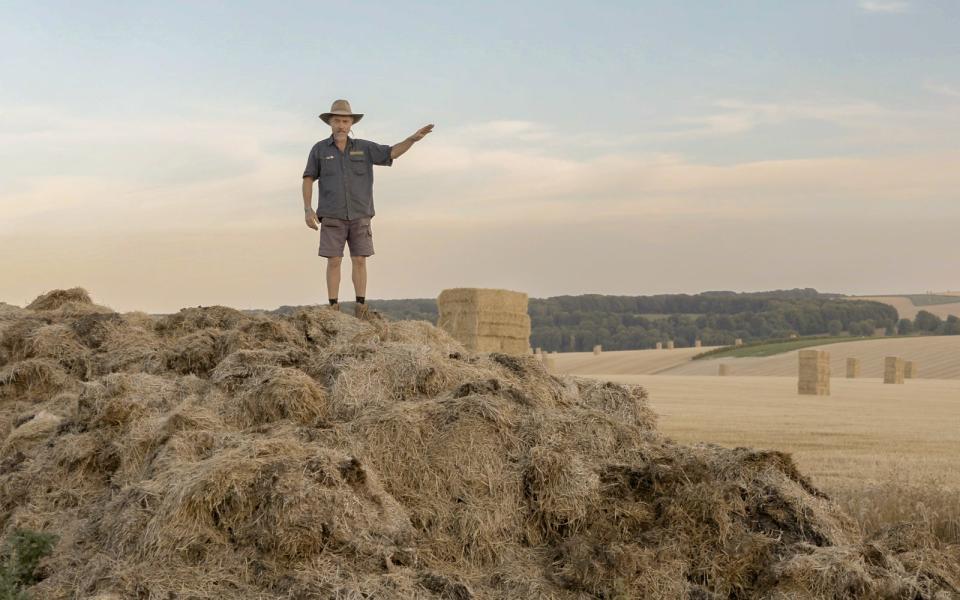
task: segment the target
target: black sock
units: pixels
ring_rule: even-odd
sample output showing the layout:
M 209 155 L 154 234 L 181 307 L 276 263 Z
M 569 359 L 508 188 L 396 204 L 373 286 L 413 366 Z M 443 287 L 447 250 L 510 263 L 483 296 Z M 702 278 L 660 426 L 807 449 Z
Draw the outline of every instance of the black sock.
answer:
M 356 298 L 356 302 L 359 304 L 364 304 L 365 302 L 365 297 L 363 296 L 357 296 Z
M 338 300 L 337 298 L 331 298 L 333 299 L 329 299 L 329 303 L 331 306 L 337 304 Z

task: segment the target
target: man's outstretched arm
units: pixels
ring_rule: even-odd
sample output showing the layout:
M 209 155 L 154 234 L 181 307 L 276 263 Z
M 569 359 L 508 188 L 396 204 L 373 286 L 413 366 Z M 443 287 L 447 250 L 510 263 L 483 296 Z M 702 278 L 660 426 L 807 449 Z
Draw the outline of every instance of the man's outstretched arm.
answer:
M 423 127 L 403 141 L 391 147 L 390 156 L 391 159 L 396 159 L 407 151 L 415 142 L 420 141 L 424 137 L 431 132 L 434 126 L 432 123 Z

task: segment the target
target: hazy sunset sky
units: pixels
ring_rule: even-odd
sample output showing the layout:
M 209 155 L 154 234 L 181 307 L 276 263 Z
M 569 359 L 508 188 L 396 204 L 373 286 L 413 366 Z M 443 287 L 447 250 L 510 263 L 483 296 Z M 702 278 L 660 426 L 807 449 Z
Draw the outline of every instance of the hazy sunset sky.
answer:
M 245 308 L 324 302 L 323 260 L 316 256 L 318 234 L 304 225 L 299 186 L 308 150 L 330 131 L 316 116 L 341 96 L 367 117 L 353 129 L 358 137 L 392 145 L 429 122 L 437 129 L 389 168 L 376 168 L 375 258 L 370 259 L 370 298 L 435 297 L 443 288 L 463 286 L 515 288 L 535 296 L 590 293 L 639 294 L 804 287 L 855 294 L 960 290 L 960 3 L 952 0 L 646 1 L 585 3 L 557 2 L 0 2 L 0 301 L 22 305 L 49 288 L 83 286 L 100 302 L 119 310 L 173 311 L 183 306 L 222 304 Z M 346 264 L 341 299 L 353 298 Z

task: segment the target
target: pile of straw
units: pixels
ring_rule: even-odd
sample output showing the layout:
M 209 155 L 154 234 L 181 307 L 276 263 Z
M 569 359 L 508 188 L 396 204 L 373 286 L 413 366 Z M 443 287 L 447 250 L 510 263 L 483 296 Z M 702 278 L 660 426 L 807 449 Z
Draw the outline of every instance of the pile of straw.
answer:
M 865 540 L 838 507 L 808 482 L 784 453 L 675 444 L 657 432 L 644 389 L 549 375 L 535 355 L 473 354 L 429 323 L 368 323 L 318 307 L 285 318 L 251 317 L 225 307 L 193 308 L 162 318 L 108 312 L 75 290 L 47 293 L 26 309 L 5 311 L 0 319 L 0 535 L 24 528 L 57 533 L 60 539 L 31 592 L 38 598 L 771 598 L 952 598 L 960 594 L 958 555 L 918 530 L 899 529 Z

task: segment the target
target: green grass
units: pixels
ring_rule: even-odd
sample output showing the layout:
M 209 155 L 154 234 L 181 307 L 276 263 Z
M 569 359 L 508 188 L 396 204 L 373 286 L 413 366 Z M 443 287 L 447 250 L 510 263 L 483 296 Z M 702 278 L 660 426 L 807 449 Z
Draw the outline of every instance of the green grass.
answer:
M 770 356 L 809 347 L 845 342 L 870 340 L 880 338 L 872 337 L 826 336 L 789 339 L 769 340 L 751 343 L 738 347 L 729 346 L 711 350 L 695 356 L 692 360 L 722 358 L 763 357 Z
M 915 306 L 919 307 L 944 304 L 960 303 L 960 296 L 954 296 L 930 294 L 918 294 L 916 295 L 907 295 L 901 296 L 910 300 Z
M 42 532 L 18 529 L 13 532 L 0 550 L 0 600 L 28 600 L 30 597 L 24 589 L 39 581 L 37 570 L 41 559 L 51 553 L 58 539 L 55 535 Z
M 701 313 L 641 313 L 634 315 L 637 317 L 641 317 L 650 320 L 663 320 L 675 315 L 682 317 L 698 318 L 704 315 Z

